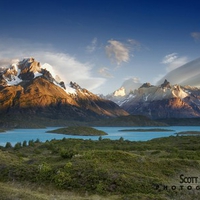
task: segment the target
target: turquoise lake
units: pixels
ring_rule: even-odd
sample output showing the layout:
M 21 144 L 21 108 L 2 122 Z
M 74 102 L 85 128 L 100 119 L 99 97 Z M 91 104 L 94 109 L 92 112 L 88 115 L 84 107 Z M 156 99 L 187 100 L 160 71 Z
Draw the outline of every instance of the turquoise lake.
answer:
M 166 137 L 174 135 L 179 132 L 184 131 L 200 131 L 200 126 L 171 126 L 169 127 L 93 127 L 97 129 L 105 131 L 108 135 L 104 136 L 101 137 L 104 138 L 108 138 L 114 140 L 116 140 L 122 137 L 126 140 L 135 141 L 145 141 L 150 140 L 154 138 Z M 15 129 L 9 130 L 5 132 L 0 133 L 0 146 L 5 146 L 6 142 L 10 142 L 13 146 L 14 145 L 18 142 L 22 142 L 26 140 L 26 141 L 39 139 L 40 141 L 44 142 L 47 140 L 57 139 L 68 138 L 90 139 L 94 140 L 98 140 L 99 136 L 75 136 L 59 134 L 46 133 L 46 131 L 51 130 L 58 128 L 59 127 L 48 127 L 44 129 Z M 160 132 L 122 132 L 118 130 L 127 129 L 155 129 L 155 128 L 172 130 L 174 131 Z

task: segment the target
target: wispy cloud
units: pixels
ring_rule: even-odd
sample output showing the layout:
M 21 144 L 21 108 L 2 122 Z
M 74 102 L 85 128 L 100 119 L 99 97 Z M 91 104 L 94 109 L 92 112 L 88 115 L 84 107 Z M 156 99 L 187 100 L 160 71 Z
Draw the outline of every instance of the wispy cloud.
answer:
M 163 77 L 167 74 L 157 74 L 159 75 L 155 76 L 152 82 L 152 84 L 156 85 L 160 85 L 161 84 L 160 80 L 164 78 Z M 163 82 L 162 81 L 162 83 L 163 83 Z
M 188 58 L 184 56 L 185 57 L 180 57 L 176 59 L 171 63 L 170 63 L 168 67 L 166 68 L 167 72 L 171 71 L 179 67 L 180 67 L 188 62 Z
M 86 50 L 88 53 L 92 53 L 96 50 L 97 42 L 97 38 L 96 37 L 94 38 L 93 39 L 90 44 L 90 46 L 89 44 L 86 48 Z
M 131 76 L 128 76 L 123 79 L 124 81 L 129 80 L 130 80 L 135 83 L 140 83 L 140 78 Z
M 9 66 L 10 65 L 14 63 L 18 63 L 19 61 L 19 59 L 4 58 L 3 58 L 1 59 L 0 60 L 0 68 L 4 68 Z
M 177 60 L 177 53 L 174 53 L 167 55 L 163 58 L 162 62 L 163 64 L 167 64 L 172 63 L 176 58 Z
M 98 70 L 98 71 L 103 77 L 108 78 L 113 78 L 113 74 L 112 76 L 109 71 L 110 71 L 109 68 L 105 67 L 103 67 Z
M 188 62 L 188 58 L 185 56 L 179 57 L 177 53 L 171 53 L 173 54 L 169 54 L 164 57 L 161 63 L 164 64 L 166 64 L 167 65 L 166 70 L 168 72 L 169 72 L 183 65 Z
M 83 63 L 79 62 L 76 58 L 69 55 L 68 54 L 51 52 L 44 52 L 42 56 L 38 53 L 35 54 L 35 57 L 42 62 L 47 62 L 51 65 L 52 65 L 56 72 L 61 78 L 61 79 L 65 81 L 65 83 L 69 83 L 70 81 L 77 82 L 81 87 L 85 87 L 89 90 L 94 90 L 105 82 L 105 78 L 96 77 L 92 76 L 91 69 L 92 71 L 93 66 L 89 63 Z
M 172 71 L 171 71 L 161 78 L 157 83 L 159 85 L 163 83 L 166 78 L 171 84 L 179 84 L 185 86 L 183 85 L 188 85 L 198 87 L 200 86 L 200 81 L 199 83 L 200 78 L 199 71 L 200 61 L 199 57 L 198 59 L 193 60 L 189 62 L 188 62 L 182 66 Z
M 46 63 L 50 64 L 53 68 L 55 74 L 59 75 L 59 76 L 66 84 L 71 81 L 76 82 L 82 87 L 86 88 L 89 90 L 94 90 L 104 83 L 107 79 L 99 77 L 94 77 L 92 74 L 92 70 L 94 66 L 89 63 L 83 63 L 79 61 L 74 57 L 66 53 L 58 52 L 49 45 L 39 44 L 32 44 L 25 41 L 14 41 L 10 42 L 8 41 L 4 42 L 0 40 L 1 44 L 0 49 L 0 66 L 5 66 L 11 63 L 13 59 L 17 59 L 21 60 L 25 57 L 33 57 L 42 64 Z
M 142 48 L 142 44 L 138 41 L 134 39 L 128 39 L 127 42 L 131 45 L 129 45 L 132 50 L 133 48 L 133 51 L 138 50 L 140 50 Z
M 192 32 L 191 35 L 194 39 L 196 41 L 200 41 L 200 32 Z
M 112 60 L 112 61 L 117 63 L 117 65 L 119 65 L 123 62 L 128 62 L 129 60 L 129 48 L 124 44 L 118 41 L 114 40 L 109 40 L 108 43 L 109 43 L 105 48 L 107 56 Z

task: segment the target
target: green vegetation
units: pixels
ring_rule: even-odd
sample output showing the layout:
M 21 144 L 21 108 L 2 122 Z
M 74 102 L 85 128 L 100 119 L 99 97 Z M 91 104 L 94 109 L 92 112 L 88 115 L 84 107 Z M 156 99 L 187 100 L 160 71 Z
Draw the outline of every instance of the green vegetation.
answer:
M 12 200 L 16 199 L 27 200 L 35 199 L 40 200 L 54 199 L 61 200 L 67 199 L 74 200 L 98 200 L 106 200 L 129 200 L 140 199 L 144 200 L 185 199 L 198 199 L 199 191 L 194 188 L 191 190 L 186 189 L 189 184 L 185 183 L 184 188 L 173 190 L 171 186 L 176 185 L 177 188 L 180 184 L 180 175 L 191 176 L 196 176 L 200 179 L 199 175 L 200 167 L 200 136 L 171 136 L 166 138 L 160 138 L 145 142 L 137 142 L 125 140 L 121 138 L 117 140 L 104 139 L 100 136 L 98 141 L 77 139 L 67 139 L 47 141 L 43 144 L 39 140 L 33 141 L 25 141 L 22 143 L 17 143 L 13 148 L 9 143 L 4 147 L 0 147 L 0 199 L 5 200 Z
M 169 126 L 166 123 L 154 121 L 149 118 L 145 116 L 139 115 L 129 115 L 127 116 L 122 116 L 105 119 L 100 120 L 96 121 L 88 122 L 87 124 L 91 126 L 116 126 L 120 127 L 137 126 Z
M 160 129 L 156 128 L 158 129 L 123 129 L 118 131 L 127 132 L 163 132 L 172 131 L 174 130 L 166 129 Z
M 47 133 L 54 133 L 70 135 L 74 135 L 89 136 L 97 136 L 106 135 L 108 134 L 103 131 L 95 129 L 95 128 L 83 126 L 68 126 L 70 127 L 56 129 L 56 130 L 47 131 Z
M 171 118 L 159 119 L 155 120 L 158 122 L 165 123 L 171 126 L 200 126 L 200 119 L 199 117 L 197 118 Z
M 191 135 L 189 134 L 199 135 L 200 133 L 200 131 L 185 131 L 181 132 L 178 132 L 177 135 Z
M 1 114 L 0 117 L 0 127 L 7 128 L 44 128 L 49 126 L 54 127 L 79 126 L 93 126 L 91 127 L 98 126 L 150 126 L 167 126 L 167 124 L 166 123 L 158 122 L 152 120 L 144 116 L 138 115 L 122 116 L 103 119 L 93 119 L 85 118 L 85 121 L 81 120 L 81 121 L 76 120 L 78 119 L 72 120 L 64 119 L 56 117 L 56 118 L 41 117 L 34 115 L 29 115 L 21 113 L 20 115 L 7 115 Z

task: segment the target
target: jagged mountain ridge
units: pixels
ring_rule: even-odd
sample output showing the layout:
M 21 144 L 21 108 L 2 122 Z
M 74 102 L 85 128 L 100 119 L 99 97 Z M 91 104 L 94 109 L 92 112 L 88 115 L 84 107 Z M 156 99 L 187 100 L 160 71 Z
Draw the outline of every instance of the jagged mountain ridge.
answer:
M 128 115 L 128 113 L 122 109 L 116 104 L 108 100 L 103 99 L 85 89 L 81 88 L 78 84 L 71 82 L 67 85 L 58 78 L 53 77 L 52 74 L 33 58 L 27 58 L 20 62 L 16 63 L 1 71 L 0 78 L 0 114 L 18 115 L 21 114 L 36 115 L 44 117 L 80 120 L 86 120 L 92 118 L 112 117 Z
M 103 95 L 101 95 L 103 99 L 104 98 L 110 100 L 118 104 L 119 106 L 120 104 L 120 102 L 123 101 L 124 98 L 131 93 L 136 89 L 142 85 L 137 79 L 133 78 L 128 78 L 130 79 L 125 80 L 122 84 L 120 88 L 116 90 L 112 93 L 105 96 Z
M 121 107 L 131 114 L 139 114 L 144 115 L 153 119 L 170 118 L 191 118 L 200 117 L 200 89 L 196 87 L 184 86 L 176 85 L 172 85 L 165 79 L 164 83 L 159 86 L 154 86 L 149 83 L 145 83 L 139 88 L 125 97 L 119 104 Z
M 48 81 L 58 85 L 66 89 L 64 83 L 64 82 L 59 80 L 60 78 L 58 77 L 57 79 L 53 77 L 51 73 L 46 69 L 47 64 L 42 65 L 33 58 L 28 58 L 13 64 L 4 69 L 0 69 L 0 86 L 7 86 L 18 85 L 19 83 L 26 82 L 32 80 L 37 77 L 42 76 L 48 80 Z

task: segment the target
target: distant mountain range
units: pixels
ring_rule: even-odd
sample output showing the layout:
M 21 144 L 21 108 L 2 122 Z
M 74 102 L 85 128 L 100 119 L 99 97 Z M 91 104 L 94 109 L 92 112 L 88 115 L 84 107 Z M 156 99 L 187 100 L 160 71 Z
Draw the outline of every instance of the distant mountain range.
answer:
M 6 68 L 0 70 L 0 114 L 4 116 L 18 116 L 22 115 L 27 117 L 34 116 L 44 117 L 52 119 L 79 120 L 87 120 L 103 118 L 129 115 L 129 114 L 113 102 L 99 97 L 86 89 L 82 88 L 77 84 L 73 82 L 66 84 L 59 79 L 59 77 L 55 77 L 45 68 L 46 64 L 43 66 L 33 58 L 27 58 Z
M 142 115 L 154 120 L 161 119 L 200 118 L 200 87 L 186 86 L 178 84 L 171 84 L 166 78 L 161 84 L 156 86 L 149 83 L 140 84 L 132 78 L 123 83 L 121 88 L 106 96 L 98 96 L 83 88 L 74 82 L 64 83 L 60 78 L 49 71 L 49 64 L 42 65 L 33 58 L 28 58 L 4 68 L 0 68 L 0 126 L 8 126 L 10 119 L 17 124 L 21 121 L 30 120 L 26 123 L 31 125 L 31 120 L 36 119 L 40 124 L 44 120 L 50 122 L 45 124 L 54 123 L 53 120 L 57 119 L 57 124 L 62 125 L 58 121 L 73 121 L 86 122 L 111 125 L 117 123 L 123 125 L 127 119 L 132 124 L 140 124 L 144 121 L 143 125 L 148 124 L 155 124 L 145 118 L 141 118 Z M 177 81 L 188 83 L 193 79 L 197 81 L 199 76 L 198 72 L 200 65 L 200 58 L 175 70 L 174 73 L 184 73 L 188 72 L 188 76 L 184 75 L 182 78 L 177 75 Z M 99 119 L 103 119 L 127 116 L 138 115 L 138 119 L 142 119 L 135 123 L 137 117 L 129 118 L 119 118 L 119 120 L 113 120 L 97 122 Z M 173 72 L 165 76 L 171 80 L 176 81 Z M 189 73 L 188 68 L 194 69 L 196 76 L 193 71 Z
M 105 96 L 104 98 L 111 100 L 118 104 L 122 108 L 131 114 L 138 115 L 143 115 L 148 117 L 152 119 L 158 119 L 181 118 L 196 118 L 200 117 L 200 86 L 200 66 L 200 57 L 170 72 L 159 81 L 158 81 L 157 85 L 152 85 L 149 83 L 142 84 L 136 83 L 130 79 L 123 83 L 122 86 L 111 94 Z
M 160 86 L 155 86 L 148 83 L 143 84 L 142 86 L 126 95 L 122 97 L 115 101 L 122 108 L 131 114 L 138 115 L 143 115 L 148 117 L 152 119 L 178 118 L 191 118 L 200 117 L 200 88 L 195 87 L 175 85 L 171 85 L 166 79 Z

